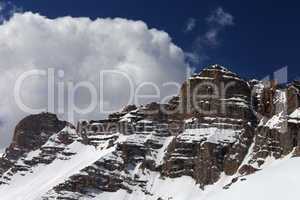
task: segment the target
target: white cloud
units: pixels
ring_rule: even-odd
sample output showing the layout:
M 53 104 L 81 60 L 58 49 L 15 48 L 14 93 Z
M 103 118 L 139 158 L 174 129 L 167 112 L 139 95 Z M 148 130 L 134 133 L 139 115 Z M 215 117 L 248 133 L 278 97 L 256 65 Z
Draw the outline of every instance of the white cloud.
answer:
M 231 14 L 224 11 L 222 7 L 219 7 L 213 11 L 209 17 L 208 15 L 207 22 L 211 24 L 216 24 L 222 26 L 227 26 L 234 25 L 234 18 Z
M 207 27 L 203 34 L 198 35 L 194 41 L 193 47 L 194 47 L 193 51 L 188 54 L 190 59 L 192 65 L 197 65 L 201 63 L 210 59 L 208 54 L 207 53 L 207 49 L 219 47 L 220 43 L 221 32 L 227 27 L 235 25 L 234 24 L 234 17 L 229 13 L 224 11 L 223 7 L 218 7 L 205 19 L 207 24 Z
M 3 14 L 4 10 L 6 6 L 6 4 L 4 2 L 0 1 L 0 23 L 2 23 L 5 19 L 4 15 Z
M 202 42 L 210 46 L 216 46 L 218 45 L 218 41 L 219 29 L 216 29 L 212 28 L 214 29 L 210 29 L 204 34 L 203 38 L 199 38 L 203 40 Z
M 18 7 L 10 1 L 8 0 L 0 0 L 0 23 L 2 23 L 6 20 L 10 18 L 13 14 L 18 12 L 22 12 L 23 9 L 20 7 Z
M 5 6 L 3 2 L 0 1 L 0 12 L 2 12 Z
M 196 26 L 196 19 L 192 18 L 189 18 L 186 23 L 184 31 L 186 33 L 190 32 L 194 30 Z
M 129 84 L 126 78 L 119 76 L 110 76 L 105 78 L 103 85 L 99 84 L 98 76 L 100 70 L 114 70 L 123 71 L 131 77 L 136 86 L 145 81 L 150 81 L 160 86 L 167 81 L 174 81 L 179 82 L 183 81 L 187 66 L 184 60 L 184 53 L 180 48 L 173 44 L 169 35 L 162 31 L 148 28 L 144 22 L 121 19 L 98 19 L 93 21 L 87 18 L 79 18 L 65 17 L 52 19 L 28 12 L 21 14 L 15 14 L 11 19 L 0 26 L 0 70 L 1 74 L 0 81 L 0 121 L 2 121 L 0 147 L 7 145 L 12 134 L 12 129 L 19 120 L 27 114 L 21 111 L 16 105 L 13 95 L 15 82 L 21 73 L 30 69 L 41 69 L 54 68 L 56 73 L 55 87 L 58 87 L 57 83 L 66 83 L 69 79 L 76 83 L 89 80 L 98 90 L 103 86 L 103 91 L 105 95 L 104 103 L 110 107 L 118 109 L 120 105 L 124 105 L 128 103 Z M 29 106 L 42 107 L 47 106 L 47 78 L 42 76 L 29 79 L 22 85 L 22 98 Z M 76 94 L 76 103 L 81 106 L 85 106 L 90 99 L 85 90 L 80 90 L 80 94 Z M 85 116 L 77 115 L 76 120 L 80 117 L 99 118 L 103 116 L 97 109 Z M 161 91 L 164 95 L 176 93 L 177 88 L 163 86 Z M 60 69 L 65 71 L 63 78 L 57 75 Z M 143 88 L 143 92 L 153 92 L 153 88 Z M 66 119 L 68 111 L 60 116 Z M 56 103 L 56 108 L 62 108 Z M 65 99 L 64 107 L 68 103 Z
M 220 33 L 225 27 L 234 25 L 234 18 L 231 14 L 224 11 L 222 7 L 219 7 L 213 11 L 207 18 L 206 20 L 209 26 L 209 28 L 208 30 L 201 39 L 208 45 L 211 46 L 215 46 L 219 44 L 219 35 Z

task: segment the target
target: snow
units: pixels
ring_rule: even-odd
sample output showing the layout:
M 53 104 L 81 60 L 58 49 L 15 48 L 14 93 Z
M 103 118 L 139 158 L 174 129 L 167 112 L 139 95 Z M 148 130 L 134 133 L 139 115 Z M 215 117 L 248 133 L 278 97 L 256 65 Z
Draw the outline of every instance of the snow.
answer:
M 289 117 L 291 118 L 300 119 L 300 108 L 298 108 L 292 113 L 291 113 Z
M 287 126 L 283 126 L 286 124 L 287 120 L 286 115 L 282 113 L 280 113 L 278 114 L 273 116 L 272 118 L 268 119 L 265 118 L 261 120 L 259 126 L 263 126 L 268 127 L 268 128 L 273 130 L 274 129 L 278 130 L 283 133 L 284 133 L 286 129 L 284 128 Z
M 276 162 L 273 164 L 264 168 L 264 170 L 259 171 L 254 174 L 247 176 L 245 181 L 240 181 L 234 184 L 227 190 L 221 190 L 213 194 L 202 200 L 237 200 L 241 199 L 246 200 L 264 200 L 268 199 L 275 200 L 293 200 L 297 199 L 300 194 L 299 189 L 299 185 L 300 173 L 299 175 L 300 158 L 292 158 L 287 160 Z
M 153 122 L 154 121 L 143 119 L 145 120 L 141 120 L 137 122 L 140 124 L 152 124 Z
M 297 108 L 296 110 L 289 115 L 289 119 L 288 121 L 289 123 L 300 124 L 300 108 Z
M 178 136 L 178 139 L 187 142 L 191 143 L 196 142 L 208 142 L 218 144 L 221 142 L 232 143 L 236 142 L 236 138 L 240 131 L 231 129 L 222 129 L 215 127 L 210 127 L 208 128 L 190 129 L 186 129 L 182 134 Z
M 244 108 L 249 108 L 249 107 L 248 103 L 242 102 L 232 101 L 228 101 L 227 104 L 232 105 L 233 105 Z
M 216 184 L 206 186 L 203 191 L 193 178 L 186 176 L 175 178 L 162 177 L 160 173 L 147 170 L 140 167 L 141 163 L 130 170 L 130 176 L 135 177 L 137 174 L 138 180 L 146 182 L 145 188 L 148 193 L 146 194 L 139 185 L 132 186 L 133 192 L 129 194 L 124 190 L 120 189 L 119 191 L 111 193 L 107 192 L 96 193 L 94 200 L 157 200 L 161 198 L 164 200 L 224 200 L 264 200 L 268 199 L 277 200 L 295 200 L 300 194 L 298 190 L 300 158 L 292 158 L 292 153 L 282 159 L 277 160 L 271 156 L 264 159 L 264 164 L 260 166 L 253 164 L 254 167 L 261 170 L 252 175 L 240 177 L 238 181 L 230 186 L 227 190 L 222 188 L 231 182 L 232 178 L 240 176 L 238 173 L 233 176 L 226 176 L 223 172 L 219 180 Z M 162 145 L 161 149 L 151 150 L 151 157 L 155 162 L 156 166 L 160 166 L 163 162 L 166 151 L 174 138 L 173 136 L 158 136 L 156 131 L 150 131 L 139 134 L 124 136 L 119 133 L 112 135 L 102 135 L 92 136 L 96 139 L 107 139 L 97 147 L 82 144 L 76 141 L 72 144 L 67 146 L 68 151 L 77 153 L 68 160 L 63 160 L 57 159 L 48 165 L 41 164 L 32 168 L 32 173 L 27 172 L 24 177 L 21 171 L 10 178 L 9 185 L 0 185 L 0 200 L 40 200 L 47 192 L 52 191 L 53 187 L 67 180 L 70 176 L 80 173 L 80 170 L 91 165 L 101 158 L 112 156 L 117 147 L 107 148 L 109 137 L 119 137 L 116 143 L 126 143 L 130 145 L 144 146 L 147 141 L 152 140 Z M 224 129 L 229 124 L 222 121 L 237 122 L 243 122 L 240 119 L 203 117 L 208 121 L 210 126 L 199 127 L 195 129 L 187 129 L 176 138 L 188 143 L 197 142 L 208 142 L 216 144 L 225 143 L 232 143 L 236 142 L 238 136 L 243 130 L 230 128 Z M 275 99 L 276 113 L 271 119 L 263 118 L 260 123 L 260 126 L 265 126 L 271 129 L 277 129 L 281 130 L 286 119 L 295 120 L 299 121 L 300 115 L 300 107 L 288 117 L 286 113 L 286 95 L 284 91 L 277 90 Z M 64 145 L 57 143 L 57 135 L 53 135 L 43 147 L 66 147 Z M 242 164 L 248 164 L 252 156 L 254 146 L 253 142 Z M 31 152 L 26 156 L 25 160 L 29 160 L 39 155 L 41 151 L 37 150 Z M 76 137 L 76 130 L 67 128 L 63 130 Z M 149 126 L 154 122 L 149 120 L 142 120 L 137 122 Z M 197 123 L 197 118 L 185 119 L 185 123 Z M 244 103 L 244 99 L 237 97 L 229 100 Z M 80 198 L 74 193 L 65 192 L 68 197 Z M 134 115 L 128 114 L 123 117 L 123 120 L 130 120 Z M 81 197 L 80 200 L 86 200 L 92 197 Z M 23 160 L 19 160 L 18 164 L 22 164 Z M 184 159 L 191 159 L 187 157 Z
M 189 118 L 185 120 L 185 123 L 192 123 L 198 120 L 196 119 L 198 118 L 193 117 L 191 118 Z
M 286 160 L 279 160 L 268 166 L 263 170 L 257 172 L 257 173 L 244 177 L 237 182 L 231 185 L 229 189 L 226 190 L 222 188 L 229 183 L 232 177 L 222 174 L 220 181 L 219 181 L 213 185 L 206 186 L 205 190 L 201 190 L 199 186 L 191 177 L 183 176 L 179 178 L 163 178 L 157 173 L 148 171 L 143 179 L 149 180 L 147 185 L 147 189 L 151 195 L 147 195 L 137 188 L 130 194 L 123 190 L 118 191 L 113 193 L 105 192 L 96 195 L 95 200 L 133 200 L 137 199 L 144 200 L 157 200 L 159 197 L 165 200 L 171 199 L 174 200 L 227 200 L 264 200 L 268 199 L 277 200 L 295 200 L 300 195 L 298 184 L 300 176 L 299 174 L 300 158 L 293 158 Z
M 194 77 L 190 77 L 189 80 L 199 79 L 202 80 L 214 80 L 214 78 L 209 77 L 195 76 Z
M 273 117 L 269 119 L 267 117 L 263 117 L 259 124 L 259 126 L 263 126 L 273 130 L 277 130 L 281 133 L 285 133 L 287 130 L 287 124 L 288 120 L 287 111 L 287 96 L 286 91 L 282 90 L 276 90 L 274 101 L 275 109 L 275 115 L 271 116 Z
M 156 166 L 158 166 L 162 165 L 164 160 L 163 161 L 165 154 L 166 156 L 166 152 L 168 147 L 174 138 L 173 136 L 166 138 L 164 142 L 163 147 L 159 149 L 157 153 L 155 163 L 156 161 Z
M 147 195 L 139 189 L 137 188 L 130 194 L 123 190 L 119 190 L 118 192 L 113 193 L 105 192 L 98 195 L 93 200 L 108 200 L 106 199 L 115 200 L 157 200 L 159 197 L 165 200 L 171 199 L 174 200 L 198 200 L 203 194 L 203 192 L 191 177 L 184 176 L 179 178 L 174 179 L 168 178 L 161 178 L 159 174 L 152 172 L 146 177 L 148 181 L 147 188 L 152 195 Z
M 1 200 L 40 200 L 40 197 L 45 194 L 51 189 L 58 184 L 63 182 L 72 175 L 77 173 L 86 166 L 90 165 L 96 161 L 103 156 L 113 151 L 114 151 L 114 147 L 107 149 L 101 151 L 96 148 L 92 146 L 85 145 L 78 142 L 75 142 L 69 146 L 71 152 L 76 152 L 77 154 L 73 156 L 70 160 L 63 160 L 55 159 L 51 164 L 47 165 L 39 165 L 32 169 L 33 173 L 27 173 L 26 176 L 22 176 L 20 172 L 14 175 L 8 185 L 1 185 L 0 190 Z M 35 155 L 38 152 L 33 152 Z M 33 155 L 28 155 L 32 157 Z
M 129 135 L 123 143 L 127 143 L 125 144 L 129 145 L 142 146 L 151 138 L 152 134 L 131 134 L 133 135 Z
M 160 173 L 140 169 L 139 165 L 130 173 L 134 177 L 137 173 L 142 181 L 147 180 L 146 190 L 151 194 L 145 194 L 139 186 L 135 186 L 131 195 L 122 189 L 116 192 L 103 192 L 96 194 L 93 200 L 133 200 L 137 199 L 144 200 L 156 200 L 159 198 L 166 200 L 170 199 L 175 200 L 241 200 L 264 200 L 268 199 L 277 200 L 294 200 L 299 194 L 298 190 L 300 158 L 291 158 L 291 154 L 282 159 L 276 160 L 271 157 L 267 158 L 262 170 L 251 175 L 240 178 L 239 181 L 233 184 L 226 191 L 222 188 L 232 181 L 233 176 L 226 176 L 223 172 L 219 181 L 215 184 L 206 186 L 203 191 L 192 177 L 184 176 L 176 178 L 161 177 Z M 33 173 L 22 177 L 19 173 L 13 176 L 10 185 L 0 185 L 1 200 L 38 200 L 56 185 L 63 182 L 73 175 L 77 173 L 86 166 L 91 165 L 100 158 L 104 156 L 108 156 L 116 149 L 114 147 L 100 151 L 100 150 L 91 146 L 84 145 L 78 142 L 75 142 L 69 146 L 71 152 L 76 152 L 78 153 L 69 160 L 56 160 L 52 163 L 46 166 L 41 164 L 33 169 Z M 227 141 L 233 140 L 237 132 L 230 129 L 205 128 L 203 129 L 197 129 L 185 130 L 184 134 L 193 135 L 195 140 L 197 137 L 206 138 L 209 142 Z M 164 141 L 164 145 L 157 154 L 156 164 L 161 163 L 166 149 L 174 137 L 167 137 Z M 124 136 L 120 135 L 118 142 L 126 142 L 129 136 Z M 35 151 L 27 155 L 27 158 L 36 156 L 39 151 Z M 252 145 L 246 157 L 250 157 L 253 147 Z M 75 193 L 69 193 L 67 196 L 76 198 Z M 91 199 L 90 197 L 83 197 L 79 200 L 86 200 Z M 247 162 L 246 158 L 243 163 Z
M 236 75 L 223 75 L 223 79 L 224 78 L 230 79 L 241 80 L 240 78 L 236 77 Z
M 127 114 L 122 117 L 121 116 L 120 122 L 131 122 L 133 118 L 137 118 L 135 117 L 137 116 L 130 113 L 127 113 Z

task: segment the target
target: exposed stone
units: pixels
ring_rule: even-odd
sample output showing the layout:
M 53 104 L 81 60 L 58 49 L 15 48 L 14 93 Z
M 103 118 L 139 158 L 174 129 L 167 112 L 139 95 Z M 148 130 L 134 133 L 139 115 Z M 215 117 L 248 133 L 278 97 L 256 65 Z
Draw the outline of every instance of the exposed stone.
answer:
M 69 123 L 58 120 L 55 115 L 48 113 L 30 116 L 24 119 L 17 125 L 12 143 L 0 161 L 0 184 L 8 184 L 17 172 L 23 176 L 32 172 L 35 166 L 49 165 L 55 161 L 72 159 L 78 153 L 69 150 L 73 143 L 84 145 L 96 149 L 100 152 L 105 151 L 110 152 L 100 156 L 71 176 L 53 188 L 43 196 L 42 200 L 59 199 L 79 199 L 85 197 L 93 198 L 95 194 L 100 194 L 104 192 L 115 192 L 121 189 L 129 194 L 138 189 L 148 195 L 152 195 L 148 182 L 153 174 L 160 175 L 162 179 L 167 177 L 174 178 L 185 176 L 191 176 L 201 188 L 219 181 L 221 177 L 226 176 L 232 178 L 223 189 L 227 189 L 239 180 L 245 180 L 245 176 L 263 169 L 265 163 L 268 158 L 277 159 L 287 156 L 300 156 L 300 124 L 299 93 L 300 85 L 297 81 L 288 85 L 276 85 L 275 81 L 263 83 L 257 80 L 245 81 L 236 74 L 219 65 L 211 65 L 189 79 L 184 83 L 179 95 L 174 97 L 166 104 L 152 103 L 141 106 L 129 105 L 119 112 L 113 113 L 106 119 L 85 121 L 79 122 L 76 129 Z M 28 156 L 31 151 L 35 155 Z

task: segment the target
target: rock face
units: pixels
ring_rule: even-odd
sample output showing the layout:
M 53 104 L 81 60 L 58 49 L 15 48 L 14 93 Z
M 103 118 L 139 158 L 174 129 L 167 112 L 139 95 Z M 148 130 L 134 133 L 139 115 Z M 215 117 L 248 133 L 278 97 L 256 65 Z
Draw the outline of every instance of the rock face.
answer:
M 53 114 L 49 113 L 44 113 L 36 115 L 32 115 L 25 118 L 16 126 L 11 148 L 19 148 L 23 150 L 27 150 L 28 151 L 37 149 L 48 140 L 51 135 L 60 131 L 65 127 L 67 123 L 63 121 L 58 120 L 57 116 Z
M 234 175 L 248 151 L 248 149 L 252 142 L 254 134 L 254 128 L 256 121 L 251 109 L 251 91 L 248 83 L 233 73 L 221 66 L 214 65 L 207 68 L 190 78 L 183 86 L 180 96 L 184 119 L 184 131 L 176 137 L 169 149 L 164 169 L 164 174 L 173 177 L 179 177 L 185 175 L 191 176 L 202 186 L 214 183 L 219 180 L 222 171 L 227 175 Z
M 0 161 L 0 174 L 2 174 L 11 167 L 15 167 L 14 165 L 24 154 L 41 148 L 44 143 L 46 143 L 53 134 L 57 133 L 65 127 L 68 123 L 64 121 L 59 121 L 55 114 L 47 113 L 42 113 L 35 115 L 31 115 L 25 118 L 19 122 L 15 129 L 14 135 L 13 136 L 13 140 L 10 146 L 6 150 L 5 155 Z M 23 171 L 23 167 L 16 167 Z M 13 170 L 16 171 L 17 169 Z
M 142 106 L 129 105 L 119 112 L 110 114 L 107 119 L 100 120 L 82 121 L 78 123 L 76 128 L 66 122 L 58 120 L 54 114 L 44 113 L 27 117 L 18 124 L 15 131 L 12 144 L 7 148 L 6 153 L 0 160 L 0 172 L 1 178 L 0 193 L 6 188 L 22 188 L 17 194 L 22 194 L 24 190 L 19 183 L 24 183 L 27 177 L 39 177 L 41 183 L 45 185 L 43 190 L 34 191 L 30 199 L 87 199 L 100 198 L 105 194 L 116 194 L 124 190 L 124 199 L 137 198 L 136 194 L 142 195 L 144 199 L 170 199 L 174 197 L 155 193 L 155 182 L 163 182 L 167 180 L 178 180 L 184 177 L 190 177 L 200 189 L 206 190 L 206 186 L 216 183 L 226 189 L 240 180 L 246 179 L 248 175 L 264 169 L 266 164 L 280 158 L 287 158 L 300 155 L 300 110 L 299 106 L 300 96 L 300 84 L 296 81 L 287 85 L 276 85 L 275 81 L 265 82 L 244 80 L 234 73 L 219 65 L 212 65 L 191 77 L 184 83 L 178 96 L 173 97 L 167 104 L 152 103 Z M 56 176 L 52 174 L 51 168 L 59 169 L 65 172 Z M 45 175 L 43 170 L 48 171 L 52 177 Z M 13 199 L 13 195 L 8 197 L 3 199 Z M 54 176 L 56 181 L 50 181 Z
M 51 199 L 53 194 L 61 193 L 64 198 L 69 197 L 69 191 L 80 194 L 73 199 L 79 198 L 80 196 L 89 194 L 89 189 L 92 188 L 97 191 L 115 192 L 121 189 L 125 190 L 129 193 L 133 193 L 133 188 L 140 187 L 143 192 L 147 193 L 146 185 L 147 181 L 144 176 L 138 174 L 148 170 L 160 172 L 164 161 L 163 159 L 166 150 L 173 137 L 168 125 L 173 121 L 161 112 L 163 105 L 152 103 L 148 105 L 133 109 L 124 109 L 123 112 L 111 114 L 107 120 L 81 122 L 78 126 L 78 133 L 88 145 L 92 145 L 98 148 L 100 143 L 108 143 L 104 148 L 110 148 L 114 149 L 110 153 L 88 166 L 84 168 L 77 174 L 71 177 L 67 181 L 57 186 L 44 198 Z

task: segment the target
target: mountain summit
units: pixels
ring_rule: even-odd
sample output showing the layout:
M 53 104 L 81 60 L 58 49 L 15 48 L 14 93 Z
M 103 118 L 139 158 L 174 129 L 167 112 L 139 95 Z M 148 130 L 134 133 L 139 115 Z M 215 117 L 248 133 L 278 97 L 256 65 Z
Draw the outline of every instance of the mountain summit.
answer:
M 0 160 L 0 188 L 1 200 L 52 200 L 56 199 L 75 200 L 79 199 L 114 200 L 124 199 L 175 200 L 217 200 L 226 199 L 237 200 L 242 198 L 248 200 L 282 199 L 282 194 L 291 192 L 297 185 L 299 178 L 297 171 L 300 165 L 300 110 L 299 106 L 300 98 L 298 81 L 280 88 L 273 82 L 267 84 L 257 81 L 248 81 L 241 79 L 238 75 L 219 65 L 211 65 L 188 79 L 183 85 L 179 94 L 166 104 L 151 103 L 143 106 L 129 105 L 121 111 L 110 115 L 107 119 L 84 121 L 79 122 L 76 127 L 67 122 L 61 121 L 53 114 L 43 113 L 26 117 L 16 127 L 13 141 Z

